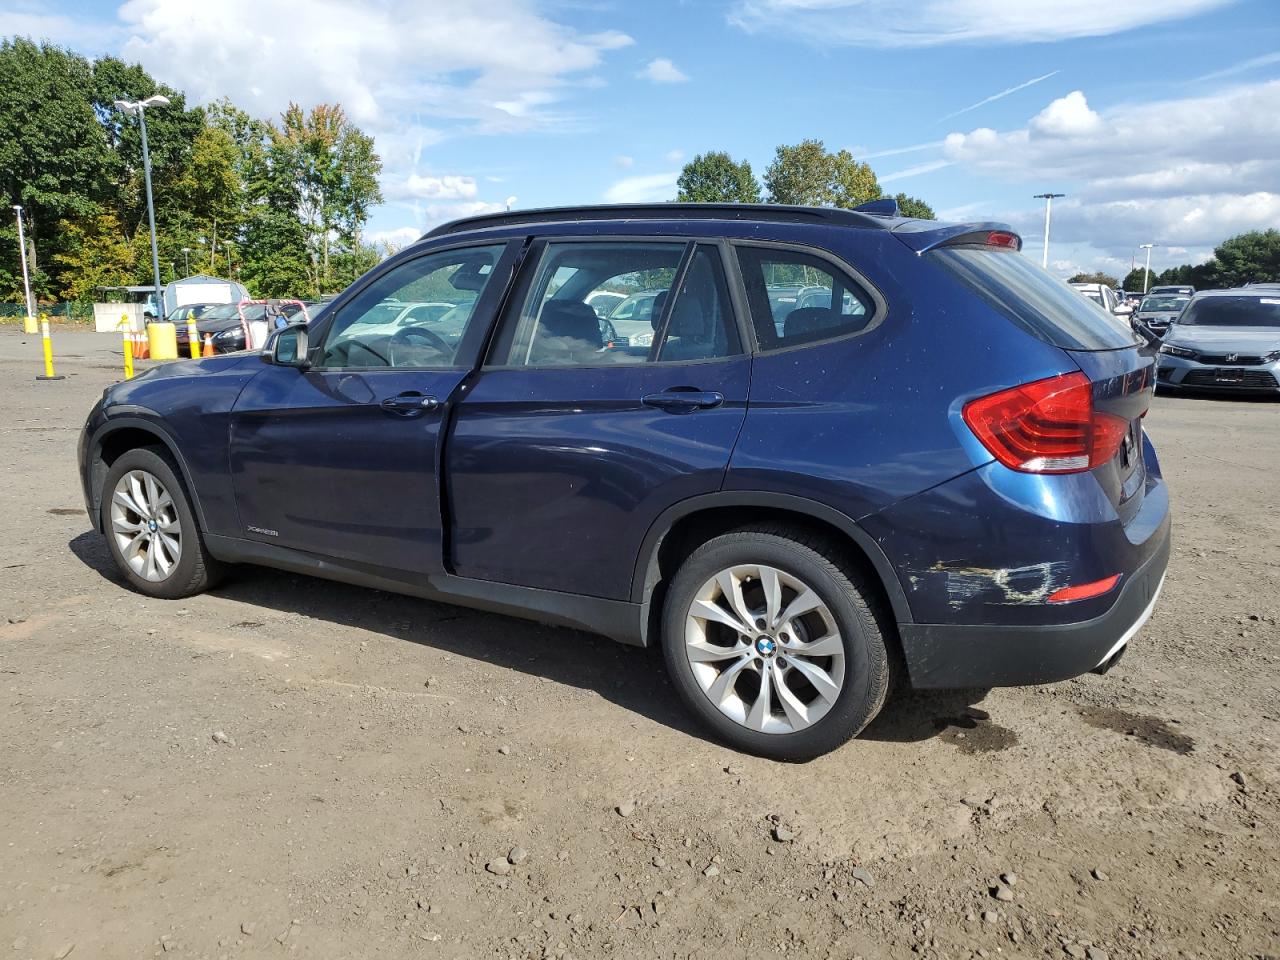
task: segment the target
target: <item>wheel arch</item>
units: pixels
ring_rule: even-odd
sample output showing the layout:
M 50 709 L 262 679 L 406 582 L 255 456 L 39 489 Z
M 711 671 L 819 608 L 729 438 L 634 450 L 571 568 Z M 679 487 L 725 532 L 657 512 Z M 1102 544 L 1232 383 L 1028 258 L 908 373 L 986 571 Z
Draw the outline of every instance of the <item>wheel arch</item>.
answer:
M 146 447 L 162 447 L 176 464 L 184 487 L 201 530 L 207 530 L 204 513 L 194 486 L 189 468 L 172 434 L 158 422 L 144 415 L 131 414 L 112 417 L 101 426 L 90 441 L 87 469 L 91 506 L 91 521 L 96 529 L 101 532 L 102 485 L 111 466 L 120 456 L 131 450 Z
M 846 547 L 844 558 L 859 566 L 881 593 L 897 624 L 913 623 L 905 593 L 891 564 L 876 541 L 850 517 L 822 503 L 795 496 L 769 492 L 723 491 L 684 500 L 667 509 L 656 519 L 643 540 L 632 579 L 631 601 L 640 605 L 643 644 L 660 634 L 661 607 L 666 585 L 679 562 L 701 543 L 729 530 L 753 523 L 785 523 L 826 535 Z

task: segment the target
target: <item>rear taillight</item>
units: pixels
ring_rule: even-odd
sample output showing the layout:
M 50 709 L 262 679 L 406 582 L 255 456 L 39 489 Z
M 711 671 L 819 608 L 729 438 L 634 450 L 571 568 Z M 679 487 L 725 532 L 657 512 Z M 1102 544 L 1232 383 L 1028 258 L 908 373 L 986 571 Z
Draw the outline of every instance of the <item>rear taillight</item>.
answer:
M 1086 471 L 1107 462 L 1116 455 L 1128 428 L 1128 423 L 1121 418 L 1094 410 L 1091 384 L 1083 373 L 1077 372 L 1014 387 L 970 402 L 962 409 L 965 422 L 991 454 L 1003 465 L 1022 472 L 1041 474 L 1060 474 Z

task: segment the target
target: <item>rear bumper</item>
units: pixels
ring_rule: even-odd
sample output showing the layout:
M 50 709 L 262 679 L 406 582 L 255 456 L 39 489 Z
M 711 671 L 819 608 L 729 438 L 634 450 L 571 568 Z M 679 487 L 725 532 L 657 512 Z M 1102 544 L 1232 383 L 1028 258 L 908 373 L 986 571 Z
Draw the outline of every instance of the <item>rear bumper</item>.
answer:
M 1094 670 L 1115 659 L 1152 613 L 1168 566 L 1171 540 L 1168 515 L 1154 536 L 1157 547 L 1146 563 L 1125 579 L 1111 608 L 1093 619 L 1075 623 L 1028 626 L 920 624 L 901 624 L 900 633 L 912 685 L 917 688 L 946 688 L 1012 686 L 1062 681 Z

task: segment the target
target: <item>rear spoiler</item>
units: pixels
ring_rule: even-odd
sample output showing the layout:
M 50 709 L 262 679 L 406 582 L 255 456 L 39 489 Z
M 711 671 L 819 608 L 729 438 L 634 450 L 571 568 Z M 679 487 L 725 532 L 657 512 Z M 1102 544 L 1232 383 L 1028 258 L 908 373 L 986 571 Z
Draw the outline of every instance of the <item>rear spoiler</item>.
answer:
M 920 255 L 939 246 L 962 245 L 988 246 L 1018 251 L 1022 246 L 1022 239 L 1008 224 L 993 221 L 941 224 L 937 221 L 919 220 L 906 220 L 892 228 L 893 235 L 905 245 Z

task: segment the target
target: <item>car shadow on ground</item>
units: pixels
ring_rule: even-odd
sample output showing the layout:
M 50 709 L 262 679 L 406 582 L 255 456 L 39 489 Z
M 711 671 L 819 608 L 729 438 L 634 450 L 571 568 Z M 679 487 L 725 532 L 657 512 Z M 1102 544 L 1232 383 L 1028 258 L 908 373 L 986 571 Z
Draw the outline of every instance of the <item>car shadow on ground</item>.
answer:
M 690 736 L 705 739 L 709 732 L 683 708 L 668 680 L 659 649 L 626 646 L 592 634 L 302 575 L 246 565 L 237 567 L 212 594 L 254 607 L 376 633 L 595 693 L 621 707 Z M 939 691 L 926 694 L 907 692 L 888 701 L 878 718 L 861 734 L 863 739 L 892 742 L 915 742 L 940 735 L 952 718 L 980 699 L 987 691 Z M 88 530 L 69 541 L 69 549 L 81 562 L 123 590 L 130 589 L 115 567 L 103 536 Z M 266 618 L 204 625 L 204 629 L 270 629 Z M 181 607 L 185 601 L 154 601 Z

